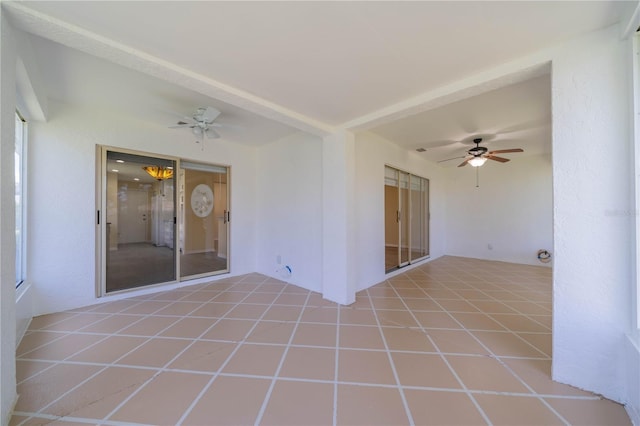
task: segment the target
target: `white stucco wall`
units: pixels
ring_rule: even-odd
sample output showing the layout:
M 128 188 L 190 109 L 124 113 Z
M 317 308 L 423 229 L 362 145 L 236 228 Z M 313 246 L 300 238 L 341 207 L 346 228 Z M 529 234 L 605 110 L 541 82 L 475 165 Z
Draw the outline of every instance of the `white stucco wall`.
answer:
M 630 218 L 625 213 L 631 208 L 629 159 L 631 140 L 629 132 L 631 86 L 629 85 L 625 43 L 620 40 L 618 27 L 613 27 L 565 44 L 552 52 L 552 81 L 554 220 L 555 260 L 554 264 L 553 379 L 597 392 L 618 401 L 629 402 L 623 383 L 629 367 L 622 356 L 625 337 L 630 328 L 630 309 L 633 231 Z
M 82 108 L 51 102 L 51 119 L 46 123 L 33 123 L 30 128 L 29 189 L 30 214 L 28 218 L 30 255 L 28 273 L 34 289 L 34 315 L 64 310 L 98 302 L 95 296 L 95 178 L 96 145 L 105 145 L 231 166 L 231 206 L 232 218 L 230 234 L 231 254 L 230 261 L 232 275 L 255 271 L 255 242 L 256 234 L 255 213 L 255 148 L 218 140 L 206 140 L 204 148 L 195 143 L 191 134 L 141 122 L 105 111 L 96 111 L 87 106 Z
M 11 410 L 16 399 L 15 350 L 16 346 L 15 289 L 15 217 L 13 213 L 15 204 L 14 181 L 14 145 L 15 131 L 14 127 L 16 97 L 15 96 L 17 52 L 13 29 L 0 8 L 0 94 L 0 141 L 0 203 L 3 212 L 0 218 L 0 332 L 2 337 L 0 341 L 0 422 L 7 425 Z
M 257 271 L 269 276 L 284 280 L 304 288 L 318 292 L 322 292 L 322 140 L 318 137 L 300 132 L 281 140 L 259 147 L 257 151 L 257 185 L 256 189 L 257 199 L 256 219 L 257 235 Z M 278 270 L 288 265 L 293 270 L 290 278 Z M 276 263 L 279 255 L 281 264 Z
M 354 223 L 356 239 L 357 290 L 368 288 L 386 279 L 385 268 L 384 180 L 385 164 L 430 180 L 430 259 L 436 259 L 444 254 L 445 224 L 445 193 L 444 170 L 435 164 L 422 159 L 419 155 L 401 148 L 391 142 L 371 133 L 361 133 L 356 136 L 356 219 Z
M 476 187 L 476 169 L 469 166 L 461 168 L 455 167 L 447 169 L 446 200 L 446 253 L 450 255 L 535 265 L 545 265 L 537 260 L 537 252 L 540 248 L 553 252 L 552 209 L 552 175 L 550 155 L 526 156 L 526 153 L 510 155 L 511 161 L 507 163 L 500 163 L 489 161 L 478 170 L 479 187 Z

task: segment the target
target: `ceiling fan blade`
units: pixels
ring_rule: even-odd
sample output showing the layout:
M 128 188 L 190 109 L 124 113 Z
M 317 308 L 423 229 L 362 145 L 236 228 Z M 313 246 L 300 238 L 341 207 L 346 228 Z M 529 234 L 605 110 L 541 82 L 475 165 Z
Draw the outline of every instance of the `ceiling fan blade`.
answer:
M 215 139 L 220 138 L 220 134 L 215 131 L 215 130 L 211 128 L 207 128 L 205 131 L 206 134 L 208 138 L 213 139 Z
M 467 159 L 463 162 L 456 167 L 462 167 L 466 165 L 470 159 L 471 158 Z
M 488 152 L 489 155 L 497 153 L 511 153 L 520 152 L 524 152 L 523 149 L 519 148 L 515 148 L 517 149 L 512 149 L 496 150 Z
M 504 163 L 510 161 L 510 159 L 495 156 L 491 155 L 486 155 L 485 158 L 500 162 Z
M 459 157 L 455 157 L 447 159 L 437 161 L 437 163 L 445 162 L 448 161 L 458 159 L 464 158 L 467 156 L 457 156 Z
M 194 127 L 194 125 L 189 123 L 187 123 L 181 122 L 183 123 L 177 123 L 179 124 L 172 126 L 167 127 L 169 128 L 179 128 Z
M 203 121 L 208 123 L 212 123 L 221 113 L 220 111 L 212 107 L 208 106 L 209 107 L 203 108 L 198 110 L 198 114 L 194 118 L 198 121 Z

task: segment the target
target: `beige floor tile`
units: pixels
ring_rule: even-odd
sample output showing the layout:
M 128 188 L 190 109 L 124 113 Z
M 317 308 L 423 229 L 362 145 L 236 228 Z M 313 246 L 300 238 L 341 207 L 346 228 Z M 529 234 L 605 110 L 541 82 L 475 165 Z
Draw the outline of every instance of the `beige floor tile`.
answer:
M 418 327 L 419 325 L 414 318 L 414 316 L 411 311 L 389 310 L 378 310 L 377 313 L 380 324 L 384 326 L 393 326 L 414 327 Z
M 154 370 L 129 368 L 109 367 L 65 396 L 44 411 L 47 414 L 86 418 L 102 419 L 115 409 L 121 403 L 142 385 L 154 374 Z
M 55 340 L 65 337 L 68 333 L 59 332 L 37 331 L 30 331 L 22 338 L 15 354 L 19 357 L 28 352 L 38 347 L 43 346 Z
M 99 335 L 69 334 L 57 340 L 56 340 L 20 356 L 25 359 L 52 360 L 62 360 L 71 356 L 89 346 L 96 343 L 101 340 L 107 337 L 103 335 Z
M 541 333 L 528 333 L 518 332 L 517 335 L 523 339 L 550 358 L 552 355 L 552 337 L 551 332 Z
M 213 301 L 215 302 L 204 303 L 201 307 L 190 313 L 190 316 L 195 316 L 215 318 L 221 318 L 232 309 L 237 305 L 230 303 L 222 303 Z
M 250 319 L 258 319 L 262 317 L 265 312 L 269 307 L 266 305 L 258 305 L 240 304 L 233 309 L 227 313 L 225 318 Z
M 281 369 L 279 373 L 280 377 L 300 378 L 316 380 L 334 380 L 335 370 L 335 349 L 296 347 L 290 347 L 287 352 Z
M 177 301 L 158 311 L 153 315 L 170 315 L 181 316 L 186 315 L 200 307 L 203 303 L 193 302 Z
M 307 306 L 310 307 L 318 307 L 316 306 L 324 307 L 339 308 L 340 306 L 334 302 L 328 300 L 323 298 L 321 294 L 312 292 L 309 297 L 307 301 Z
M 193 408 L 182 424 L 187 425 L 198 426 L 229 425 L 247 425 L 254 424 L 263 402 L 271 380 L 236 377 L 227 377 L 221 376 L 216 378 L 212 385 L 205 391 L 202 397 Z
M 218 303 L 222 303 L 235 305 L 241 302 L 248 296 L 249 292 L 237 291 L 225 291 L 225 292 L 218 294 L 218 296 L 213 299 L 213 302 Z
M 445 363 L 438 354 L 428 354 L 400 353 L 394 352 L 392 357 L 401 385 L 406 386 L 418 386 L 442 388 L 453 389 L 461 389 L 460 385 Z
M 470 303 L 465 300 L 439 300 L 438 302 L 443 309 L 452 312 L 459 312 L 474 313 L 479 312 L 479 309 L 474 306 Z
M 300 321 L 303 322 L 324 323 L 329 324 L 336 324 L 337 318 L 338 309 L 331 307 L 320 307 L 316 306 L 312 307 L 307 306 L 304 310 Z
M 156 376 L 109 418 L 111 420 L 161 425 L 162 424 L 176 424 L 184 412 L 199 394 L 210 379 L 208 376 L 187 373 L 169 372 L 162 372 Z
M 273 303 L 279 305 L 284 305 L 303 306 L 307 299 L 307 294 L 285 293 L 279 295 Z
M 300 382 L 277 381 L 273 389 L 260 424 L 265 425 L 290 425 L 294 426 L 311 425 L 331 425 L 333 420 L 333 411 L 334 389 L 333 384 Z
M 339 344 L 341 348 L 374 349 L 385 349 L 384 343 L 381 336 L 379 327 L 347 325 L 341 325 L 339 332 Z
M 395 297 L 389 297 L 387 298 L 371 298 L 371 302 L 376 310 L 406 310 L 405 305 L 401 298 Z
M 141 337 L 119 336 L 110 336 L 104 340 L 84 350 L 79 352 L 70 358 L 69 361 L 99 363 L 109 364 L 136 348 L 144 343 L 148 339 Z
M 222 370 L 225 373 L 244 374 L 248 375 L 269 376 L 274 376 L 278 367 L 285 349 L 283 346 L 244 344 L 240 347 Z
M 444 353 L 480 354 L 484 355 L 488 354 L 487 350 L 468 332 L 464 330 L 442 330 L 430 329 L 426 331 L 433 341 L 437 348 Z
M 158 317 L 155 316 L 151 317 L 145 317 L 134 323 L 130 326 L 122 329 L 116 333 L 121 334 L 140 336 L 151 337 L 159 333 L 166 328 L 178 321 L 181 318 L 175 317 Z
M 179 353 L 190 343 L 186 340 L 182 340 L 162 338 L 153 338 L 141 346 L 118 361 L 119 365 L 144 366 L 154 367 L 158 368 L 163 366 L 173 359 Z
M 419 322 L 422 327 L 432 329 L 430 328 L 459 329 L 463 328 L 448 314 L 449 313 L 444 312 L 414 312 L 415 317 Z
M 51 326 L 62 321 L 73 318 L 78 315 L 78 313 L 66 312 L 59 312 L 45 315 L 37 316 L 32 319 L 29 325 L 29 330 L 39 330 L 45 327 Z
M 551 380 L 551 360 L 521 359 L 514 359 L 506 358 L 502 361 L 517 375 L 538 394 L 572 396 L 591 396 L 592 394 L 570 386 L 556 382 Z
M 265 282 L 258 287 L 257 292 L 279 293 L 286 287 L 286 283 L 274 282 Z
M 175 322 L 175 323 L 158 335 L 164 337 L 189 338 L 195 338 L 201 335 L 210 327 L 214 324 L 216 320 L 211 318 L 191 317 L 184 317 Z
M 64 393 L 70 390 L 91 376 L 99 371 L 101 367 L 89 365 L 65 364 L 58 364 L 36 375 L 17 386 L 17 391 L 19 398 L 14 411 L 31 412 L 36 412 L 44 407 L 54 401 Z
M 234 341 L 242 341 L 247 335 L 255 324 L 255 320 L 243 320 L 221 319 L 206 333 L 201 337 L 204 339 Z
M 197 291 L 183 297 L 180 301 L 201 302 L 209 302 L 221 292 L 215 291 L 208 291 L 200 290 L 202 291 Z
M 338 385 L 337 406 L 337 424 L 346 425 L 387 425 L 402 425 L 410 423 L 399 392 L 396 388 L 388 388 L 368 386 L 342 385 Z
M 443 311 L 439 304 L 443 301 L 437 302 L 431 299 L 404 299 L 405 305 L 414 312 L 419 311 Z
M 545 308 L 536 303 L 529 301 L 509 301 L 504 303 L 518 313 L 528 315 L 551 315 L 551 310 Z
M 576 425 L 587 425 L 598 426 L 602 425 L 617 426 L 629 426 L 632 424 L 625 410 L 624 406 L 615 402 L 605 399 L 592 400 L 547 398 L 546 401 L 561 415 L 571 424 Z
M 324 346 L 336 347 L 337 329 L 336 325 L 318 324 L 308 323 L 310 324 L 301 324 L 298 325 L 292 344 L 297 345 Z
M 512 374 L 508 368 L 504 366 L 497 360 L 493 358 L 482 356 L 446 356 L 449 363 L 466 387 L 471 390 L 487 390 L 500 392 L 523 393 L 529 393 L 529 390 Z
M 94 333 L 115 333 L 120 330 L 129 326 L 140 319 L 140 316 L 134 315 L 118 314 L 109 316 L 99 321 L 84 327 L 80 329 L 81 332 Z
M 173 369 L 197 371 L 210 372 L 216 372 L 231 354 L 238 344 L 236 343 L 206 341 L 196 341 L 175 359 L 167 368 Z
M 16 362 L 16 380 L 18 384 L 24 380 L 29 378 L 39 373 L 48 368 L 52 367 L 56 362 L 26 360 L 22 360 L 18 359 Z
M 451 315 L 464 326 L 467 330 L 499 330 L 503 331 L 507 329 L 502 325 L 493 319 L 489 316 L 483 313 L 452 313 Z
M 271 306 L 266 312 L 262 319 L 264 320 L 281 321 L 297 321 L 302 310 L 302 307 L 292 306 Z
M 365 325 L 377 325 L 376 318 L 372 310 L 368 309 L 355 309 L 348 307 L 342 307 L 340 310 L 340 324 Z
M 461 300 L 462 298 L 458 293 L 444 288 L 437 289 L 430 289 L 426 292 L 429 296 L 437 301 L 442 300 Z
M 500 302 L 496 301 L 472 301 L 471 303 L 481 311 L 488 314 L 513 313 L 517 313 L 513 309 L 506 305 Z
M 11 417 L 9 424 L 9 426 L 17 426 L 25 423 L 22 423 L 27 420 L 30 417 L 23 416 L 19 416 L 15 415 Z
M 191 293 L 190 291 L 186 290 L 179 290 L 175 289 L 177 290 L 172 290 L 158 293 L 154 294 L 151 298 L 152 300 L 167 301 L 176 301 L 181 299 Z
M 533 397 L 500 395 L 484 395 L 476 394 L 474 397 L 491 422 L 495 426 L 502 425 L 508 426 L 529 425 L 535 426 L 544 425 L 559 425 L 564 424 L 561 420 L 538 399 Z
M 135 314 L 142 315 L 146 315 L 154 313 L 166 307 L 171 304 L 171 302 L 163 301 L 144 301 L 124 310 L 120 313 Z
M 546 355 L 530 345 L 525 341 L 521 339 L 517 336 L 509 332 L 476 331 L 472 333 L 497 356 L 526 357 L 534 357 L 541 358 L 546 357 Z
M 381 384 L 395 385 L 396 383 L 388 356 L 386 352 L 378 352 L 358 350 L 344 350 L 339 350 L 338 369 L 338 380 L 344 382 L 351 382 Z
M 408 351 L 429 352 L 433 352 L 436 350 L 423 330 L 415 328 L 411 329 L 403 327 L 383 327 L 382 330 L 389 350 L 394 351 Z
M 258 304 L 262 304 L 271 305 L 277 297 L 277 293 L 251 293 L 244 299 L 244 303 Z
M 86 313 L 78 313 L 72 317 L 41 325 L 39 328 L 40 330 L 55 331 L 63 331 L 70 332 L 79 330 L 85 327 L 102 320 L 108 317 L 110 315 L 108 314 L 88 312 Z
M 500 323 L 507 329 L 517 332 L 543 332 L 550 333 L 551 329 L 531 319 L 519 314 L 492 314 L 491 317 Z
M 404 393 L 414 421 L 416 425 L 457 425 L 461 426 L 480 425 L 486 424 L 481 414 L 466 393 L 456 392 L 439 392 L 435 391 L 406 389 Z
M 295 324 L 291 322 L 260 321 L 253 330 L 246 340 L 247 342 L 256 343 L 288 344 L 294 331 Z

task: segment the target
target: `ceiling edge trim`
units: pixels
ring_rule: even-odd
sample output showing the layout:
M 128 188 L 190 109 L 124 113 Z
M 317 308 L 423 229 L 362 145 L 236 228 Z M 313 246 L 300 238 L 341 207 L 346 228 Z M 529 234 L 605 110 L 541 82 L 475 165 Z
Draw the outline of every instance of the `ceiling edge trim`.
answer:
M 34 10 L 18 2 L 2 2 L 2 6 L 7 10 L 15 26 L 22 30 L 54 41 L 69 47 L 158 78 L 168 82 L 222 101 L 297 129 L 322 137 L 335 132 L 336 128 L 324 123 L 244 91 L 209 78 L 152 55 L 66 22 Z

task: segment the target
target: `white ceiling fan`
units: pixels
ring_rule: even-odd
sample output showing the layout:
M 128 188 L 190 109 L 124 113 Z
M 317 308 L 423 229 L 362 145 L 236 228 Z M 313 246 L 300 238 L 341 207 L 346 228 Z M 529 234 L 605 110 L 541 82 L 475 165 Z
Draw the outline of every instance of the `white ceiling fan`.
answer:
M 220 127 L 224 126 L 215 122 L 216 118 L 222 113 L 215 108 L 209 106 L 207 107 L 201 107 L 190 117 L 185 117 L 179 121 L 175 126 L 170 126 L 170 128 L 190 128 L 193 134 L 200 136 L 206 135 L 209 138 L 214 139 L 222 137 L 213 127 Z

